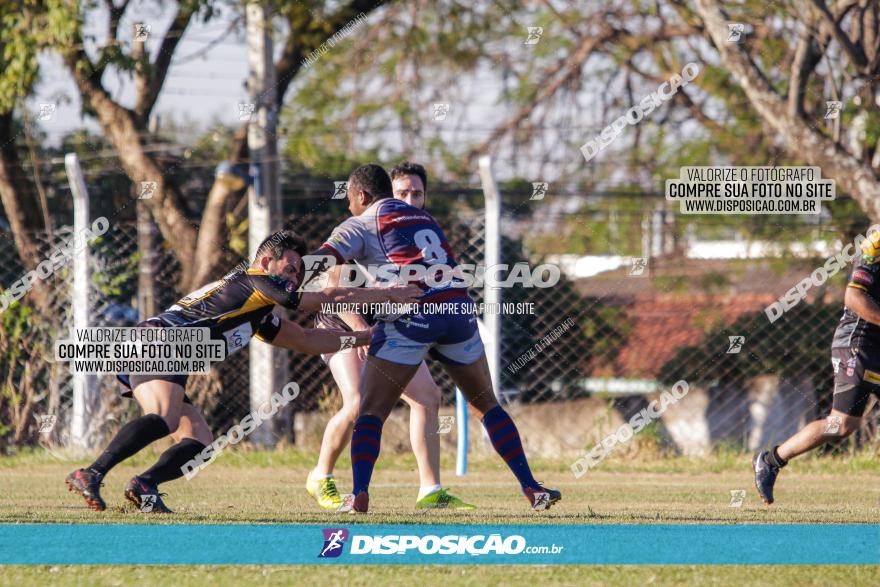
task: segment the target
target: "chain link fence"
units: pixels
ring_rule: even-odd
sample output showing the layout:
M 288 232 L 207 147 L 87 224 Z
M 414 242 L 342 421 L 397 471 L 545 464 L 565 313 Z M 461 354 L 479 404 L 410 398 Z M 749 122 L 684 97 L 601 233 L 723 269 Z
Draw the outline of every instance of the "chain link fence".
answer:
M 606 256 L 587 262 L 606 263 L 603 271 L 580 271 L 584 254 L 548 254 L 547 237 L 563 238 L 571 226 L 589 226 L 596 214 L 589 210 L 536 225 L 534 219 L 511 215 L 503 217 L 502 263 L 527 262 L 533 269 L 544 263 L 562 268 L 559 283 L 547 288 L 514 286 L 502 290 L 502 302 L 522 305 L 501 315 L 500 395 L 518 420 L 529 449 L 547 457 L 582 454 L 613 429 L 644 409 L 662 391 L 681 378 L 689 383 L 688 395 L 670 407 L 650 429 L 662 444 L 685 454 L 704 454 L 720 446 L 752 449 L 782 440 L 806 422 L 828 413 L 832 378 L 829 344 L 841 308 L 843 277 L 771 324 L 762 310 L 819 264 L 814 260 L 792 262 L 783 270 L 773 270 L 774 260 L 695 260 L 674 252 L 651 258 Z M 0 314 L 1 441 L 4 446 L 67 442 L 72 392 L 67 365 L 52 362 L 52 343 L 71 326 L 71 271 L 66 266 L 49 278 L 50 311 L 38 312 L 16 305 Z M 139 250 L 135 224 L 120 222 L 91 245 L 91 313 L 92 325 L 132 326 L 137 320 Z M 212 375 L 192 377 L 187 392 L 204 411 L 214 429 L 222 432 L 250 411 L 247 348 L 213 369 Z M 342 403 L 329 371 L 318 356 L 290 355 L 289 373 L 302 389 L 295 409 L 325 419 Z M 485 231 L 481 214 L 459 212 L 437 216 L 460 262 L 483 264 Z M 113 376 L 99 377 L 102 406 L 93 423 L 95 439 L 104 436 L 137 411 L 133 403 L 119 399 Z M 158 243 L 153 258 L 158 308 L 165 308 L 184 292 L 175 291 L 179 269 L 169 247 Z M 314 213 L 289 217 L 284 225 L 302 235 L 315 249 L 342 219 L 336 215 Z M 25 273 L 10 234 L 0 235 L 0 283 L 8 286 Z M 437 361 L 428 364 L 441 390 L 445 414 L 454 403 L 454 386 Z M 853 443 L 877 442 L 878 409 L 873 405 Z M 37 236 L 46 254 L 72 236 L 69 228 Z M 42 416 L 57 417 L 51 432 L 40 432 Z M 314 318 L 298 312 L 292 317 L 309 328 Z M 471 295 L 481 303 L 482 289 L 472 289 Z

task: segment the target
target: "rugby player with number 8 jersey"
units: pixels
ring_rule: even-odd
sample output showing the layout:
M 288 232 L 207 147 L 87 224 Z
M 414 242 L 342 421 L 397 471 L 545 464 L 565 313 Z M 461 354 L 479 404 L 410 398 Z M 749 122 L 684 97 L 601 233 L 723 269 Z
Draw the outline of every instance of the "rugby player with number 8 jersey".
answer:
M 420 304 L 440 305 L 453 310 L 442 313 L 425 313 L 415 310 L 403 316 L 388 316 L 374 327 L 367 360 L 360 378 L 360 406 L 350 445 L 353 476 L 353 493 L 339 511 L 368 512 L 369 488 L 374 467 L 379 455 L 383 424 L 426 356 L 437 359 L 479 415 L 493 446 L 518 480 L 523 495 L 534 510 L 545 510 L 561 499 L 560 491 L 543 487 L 532 474 L 515 424 L 496 399 L 482 342 L 478 331 L 474 303 L 467 291 L 453 280 L 432 286 L 422 278 L 417 284 L 423 289 Z M 428 269 L 434 265 L 457 266 L 454 254 L 441 228 L 430 214 L 393 197 L 392 180 L 380 165 L 370 164 L 358 168 L 349 176 L 347 194 L 351 217 L 335 228 L 326 242 L 312 254 L 320 258 L 331 256 L 340 264 L 353 261 L 365 266 L 394 266 L 397 276 L 414 274 L 408 270 L 418 266 Z
M 442 486 L 440 472 L 440 443 L 438 414 L 441 398 L 441 392 L 423 361 L 401 397 L 410 407 L 409 421 L 411 446 L 416 459 L 420 485 L 415 507 L 419 509 L 439 509 L 472 510 L 477 508 L 455 496 Z M 341 395 L 343 405 L 329 420 L 325 428 L 316 466 L 308 475 L 305 488 L 321 508 L 337 511 L 343 504 L 343 498 L 339 493 L 333 473 L 338 458 L 349 442 L 360 402 L 359 383 L 364 364 L 367 359 L 366 349 L 360 348 L 321 356 L 329 368 Z M 424 208 L 426 200 L 427 174 L 423 165 L 406 161 L 391 170 L 393 196 L 417 208 Z M 340 311 L 317 313 L 315 320 L 316 327 L 342 330 L 369 329 L 373 320 L 372 315 Z M 327 274 L 328 284 L 337 285 L 344 266 L 336 265 Z

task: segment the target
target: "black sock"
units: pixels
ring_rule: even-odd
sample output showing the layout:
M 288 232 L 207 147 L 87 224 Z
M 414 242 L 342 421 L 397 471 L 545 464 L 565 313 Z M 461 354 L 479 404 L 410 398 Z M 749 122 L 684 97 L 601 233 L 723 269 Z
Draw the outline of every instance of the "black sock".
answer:
M 148 414 L 130 422 L 120 429 L 105 450 L 89 468 L 95 472 L 104 475 L 114 466 L 138 452 L 153 442 L 171 434 L 168 425 L 161 416 L 154 414 Z
M 185 438 L 165 451 L 151 468 L 139 476 L 143 481 L 154 486 L 176 479 L 184 475 L 182 467 L 202 451 L 207 446 L 197 440 L 190 438 Z
M 777 452 L 778 446 L 774 446 L 772 450 L 767 453 L 766 459 L 767 464 L 780 468 L 784 467 L 788 461 L 782 459 Z

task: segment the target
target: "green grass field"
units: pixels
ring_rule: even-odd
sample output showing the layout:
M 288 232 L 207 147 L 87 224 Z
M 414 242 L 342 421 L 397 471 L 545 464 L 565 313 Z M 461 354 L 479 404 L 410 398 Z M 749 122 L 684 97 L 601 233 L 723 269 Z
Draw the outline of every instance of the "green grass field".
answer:
M 445 484 L 458 496 L 479 506 L 477 513 L 425 512 L 413 509 L 418 484 L 413 457 L 384 456 L 379 462 L 371 492 L 371 514 L 345 518 L 346 525 L 358 523 L 424 524 L 429 523 L 541 524 L 566 523 L 600 524 L 707 523 L 880 523 L 880 460 L 865 451 L 856 455 L 804 459 L 789 466 L 779 478 L 776 504 L 766 508 L 754 494 L 747 455 L 723 454 L 704 461 L 676 458 L 637 462 L 613 459 L 576 481 L 564 462 L 534 462 L 540 480 L 563 491 L 563 501 L 547 513 L 531 513 L 507 469 L 495 459 L 472 462 L 469 475 L 460 479 L 452 474 L 452 462 L 444 462 Z M 67 492 L 62 479 L 82 462 L 62 462 L 43 452 L 0 458 L 0 523 L 327 523 L 334 515 L 318 509 L 302 486 L 314 456 L 290 450 L 273 452 L 228 452 L 190 481 L 181 480 L 163 485 L 167 503 L 178 514 L 160 517 L 141 514 L 122 500 L 122 485 L 152 462 L 156 453 L 142 455 L 110 472 L 103 493 L 109 509 L 99 514 L 85 509 L 79 497 Z M 754 567 L 663 566 L 601 567 L 400 566 L 396 567 L 177 567 L 170 571 L 165 567 L 15 567 L 0 567 L 0 584 L 116 584 L 141 579 L 153 583 L 172 576 L 177 585 L 215 584 L 240 580 L 262 584 L 284 584 L 309 578 L 324 580 L 343 579 L 349 584 L 409 584 L 430 572 L 431 584 L 500 585 L 535 583 L 583 585 L 672 584 L 780 584 L 826 585 L 834 583 L 877 585 L 880 579 L 878 567 L 835 567 L 781 566 L 755 580 Z M 341 491 L 350 489 L 349 463 L 341 462 L 337 472 Z M 730 490 L 744 489 L 748 492 L 742 507 L 730 507 Z
M 374 587 L 378 586 L 453 585 L 484 587 L 520 585 L 613 587 L 654 585 L 723 586 L 759 585 L 763 587 L 783 587 L 793 585 L 800 587 L 859 586 L 876 586 L 880 577 L 877 567 L 847 566 L 811 567 L 807 566 L 778 566 L 771 568 L 739 566 L 594 566 L 590 567 L 572 566 L 444 566 L 389 565 L 380 567 L 351 566 L 347 567 L 287 566 L 195 566 L 187 567 L 139 566 L 117 567 L 0 567 L 0 584 L 18 586 L 77 585 L 87 587 L 98 585 L 158 585 L 173 584 L 179 587 L 231 585 L 322 585 Z

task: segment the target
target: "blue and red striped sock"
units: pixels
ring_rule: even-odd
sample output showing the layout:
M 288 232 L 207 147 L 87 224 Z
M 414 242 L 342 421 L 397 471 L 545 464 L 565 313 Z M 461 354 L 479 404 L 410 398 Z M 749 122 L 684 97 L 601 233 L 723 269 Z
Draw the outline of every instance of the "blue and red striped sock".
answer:
M 351 456 L 353 475 L 353 494 L 357 496 L 359 492 L 368 490 L 375 463 L 379 455 L 383 422 L 375 415 L 364 415 L 357 418 L 353 430 L 351 442 Z
M 482 422 L 496 451 L 505 461 L 520 483 L 523 488 L 530 487 L 535 488 L 539 486 L 532 474 L 525 456 L 518 431 L 513 421 L 501 406 L 496 406 L 484 414 Z

